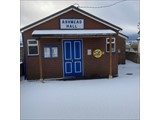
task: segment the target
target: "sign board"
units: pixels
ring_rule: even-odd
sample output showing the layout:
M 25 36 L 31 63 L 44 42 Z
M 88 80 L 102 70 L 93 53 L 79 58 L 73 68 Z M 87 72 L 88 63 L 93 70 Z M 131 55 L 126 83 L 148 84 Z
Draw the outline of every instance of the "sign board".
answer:
M 90 49 L 87 50 L 87 55 L 92 55 L 92 50 Z
M 58 47 L 52 47 L 52 56 L 53 58 L 58 57 Z
M 82 19 L 60 19 L 60 28 L 63 29 L 84 29 L 84 20 Z
M 96 58 L 100 58 L 102 55 L 103 54 L 105 53 L 99 49 L 97 49 L 93 51 L 93 56 Z

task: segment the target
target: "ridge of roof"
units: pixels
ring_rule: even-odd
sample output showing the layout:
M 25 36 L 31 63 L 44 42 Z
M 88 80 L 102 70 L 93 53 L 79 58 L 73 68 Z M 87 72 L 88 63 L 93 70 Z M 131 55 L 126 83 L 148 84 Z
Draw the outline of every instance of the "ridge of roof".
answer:
M 34 26 L 38 26 L 36 24 L 40 25 L 38 24 L 40 23 L 41 25 L 41 22 L 46 21 L 49 19 L 49 20 L 53 18 L 51 17 L 54 17 L 55 15 L 55 17 L 60 15 L 63 14 L 64 14 L 65 10 L 67 12 L 73 10 L 77 12 L 81 12 L 81 15 L 83 13 L 87 15 L 92 19 L 94 18 L 99 21 L 101 21 L 104 25 L 104 23 L 111 26 L 111 28 L 116 29 L 119 31 L 120 30 L 121 30 L 123 29 L 119 27 L 108 22 L 104 20 L 89 13 L 79 8 L 74 6 L 75 5 L 72 5 L 55 13 L 48 16 L 37 21 L 26 26 L 21 28 L 20 31 L 25 31 L 29 29 L 30 29 L 30 27 Z

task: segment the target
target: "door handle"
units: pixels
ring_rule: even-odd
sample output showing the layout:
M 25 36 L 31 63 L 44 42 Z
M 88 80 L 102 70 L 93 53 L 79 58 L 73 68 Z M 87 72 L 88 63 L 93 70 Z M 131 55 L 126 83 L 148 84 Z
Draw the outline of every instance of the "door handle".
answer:
M 73 62 L 73 59 L 69 59 L 71 60 L 68 60 L 68 62 Z

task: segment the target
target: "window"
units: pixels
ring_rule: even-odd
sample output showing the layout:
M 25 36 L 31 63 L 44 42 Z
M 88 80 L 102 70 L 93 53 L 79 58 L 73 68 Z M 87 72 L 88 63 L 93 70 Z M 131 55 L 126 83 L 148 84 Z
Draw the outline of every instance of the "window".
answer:
M 109 38 L 106 38 L 106 52 L 109 52 L 110 51 L 110 47 Z M 115 38 L 113 36 L 112 41 L 111 45 L 112 43 L 112 52 L 115 52 Z
M 28 55 L 35 56 L 33 55 L 38 55 L 38 41 L 34 39 L 30 39 L 27 41 L 28 45 Z
M 53 58 L 58 57 L 58 47 L 44 47 L 44 58 Z

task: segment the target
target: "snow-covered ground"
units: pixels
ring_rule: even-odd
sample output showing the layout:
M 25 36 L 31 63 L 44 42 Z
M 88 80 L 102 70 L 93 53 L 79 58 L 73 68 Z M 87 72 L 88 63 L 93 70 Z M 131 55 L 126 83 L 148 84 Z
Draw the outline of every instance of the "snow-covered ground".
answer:
M 111 79 L 101 79 L 85 80 L 63 81 L 46 81 L 46 83 L 41 83 L 38 81 L 32 81 L 22 80 L 20 85 L 21 89 L 20 93 L 21 103 L 20 102 L 21 110 L 21 120 L 26 120 L 39 119 L 43 120 L 52 119 L 58 120 L 65 119 L 94 119 L 101 120 L 99 119 L 116 120 L 131 120 L 129 119 L 135 120 L 139 120 L 140 114 L 140 92 L 139 69 L 140 65 L 127 60 L 125 65 L 119 65 L 119 77 Z M 125 75 L 128 73 L 133 75 Z

